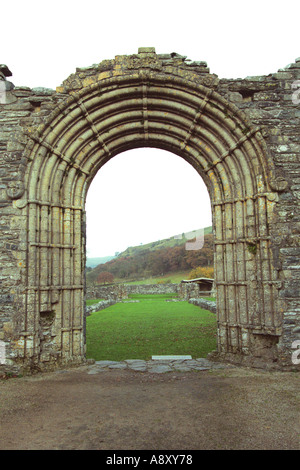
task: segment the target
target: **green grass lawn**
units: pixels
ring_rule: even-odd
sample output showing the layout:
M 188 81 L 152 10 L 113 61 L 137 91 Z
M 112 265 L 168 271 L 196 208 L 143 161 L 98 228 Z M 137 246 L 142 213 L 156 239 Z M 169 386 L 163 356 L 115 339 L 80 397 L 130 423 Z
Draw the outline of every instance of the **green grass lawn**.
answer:
M 216 333 L 217 327 L 215 314 L 185 302 L 166 302 L 166 298 L 173 298 L 172 294 L 167 295 L 131 295 L 132 299 L 140 300 L 140 303 L 118 303 L 99 312 L 92 313 L 87 319 L 86 333 L 87 337 L 87 358 L 92 358 L 96 360 L 113 360 L 118 361 L 128 359 L 150 359 L 152 355 L 190 355 L 194 358 L 203 357 L 216 348 Z

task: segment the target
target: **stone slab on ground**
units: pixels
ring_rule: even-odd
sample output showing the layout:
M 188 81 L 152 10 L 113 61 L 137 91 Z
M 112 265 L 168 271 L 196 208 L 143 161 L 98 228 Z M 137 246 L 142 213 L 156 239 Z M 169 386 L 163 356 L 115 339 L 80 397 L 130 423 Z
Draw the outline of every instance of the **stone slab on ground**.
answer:
M 101 361 L 96 361 L 95 364 L 99 367 L 106 367 L 112 365 L 114 365 L 118 363 L 118 361 L 103 360 Z
M 148 369 L 148 372 L 153 373 L 161 373 L 170 372 L 174 370 L 171 365 L 165 364 L 157 364 L 153 365 L 150 365 Z
M 127 367 L 127 365 L 122 363 L 118 363 L 116 364 L 112 364 L 107 367 L 110 369 L 126 369 Z
M 125 359 L 126 364 L 130 365 L 145 364 L 148 362 L 144 360 L 146 359 Z
M 222 363 L 213 362 L 203 358 L 189 359 L 191 356 L 153 356 L 151 360 L 135 359 L 128 359 L 121 361 L 111 361 L 107 360 L 97 361 L 89 367 L 88 374 L 92 375 L 105 370 L 114 369 L 121 369 L 139 372 L 162 373 L 177 371 L 186 372 L 194 370 L 196 371 L 233 367 Z M 187 357 L 188 359 L 183 359 Z

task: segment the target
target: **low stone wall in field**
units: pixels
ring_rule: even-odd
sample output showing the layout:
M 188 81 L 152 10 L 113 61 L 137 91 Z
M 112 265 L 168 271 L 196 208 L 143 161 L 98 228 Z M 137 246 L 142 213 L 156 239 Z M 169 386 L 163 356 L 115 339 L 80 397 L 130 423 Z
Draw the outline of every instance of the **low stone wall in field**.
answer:
M 103 300 L 99 302 L 89 306 L 86 306 L 86 316 L 89 316 L 91 313 L 100 311 L 108 307 L 117 303 L 115 300 Z
M 151 284 L 130 285 L 126 285 L 127 293 L 130 294 L 145 294 L 143 295 L 150 294 L 176 294 L 178 293 L 179 285 L 174 283 L 169 283 L 167 284 L 155 284 L 151 285 Z
M 86 299 L 95 299 L 114 300 L 116 301 L 124 299 L 128 297 L 126 286 L 122 284 L 112 285 L 95 286 L 87 287 L 86 292 Z
M 189 303 L 193 304 L 207 310 L 211 311 L 212 313 L 216 313 L 216 303 L 217 302 L 208 300 L 201 298 L 191 298 L 190 300 L 189 298 Z
M 179 284 L 171 283 L 166 284 L 162 284 L 128 285 L 123 284 L 98 286 L 88 287 L 86 293 L 86 299 L 106 299 L 104 300 L 112 299 L 117 301 L 122 300 L 128 298 L 128 294 L 140 294 L 144 295 L 149 294 L 177 294 L 179 291 Z
M 86 316 L 89 316 L 91 313 L 100 311 L 113 305 L 117 303 L 138 303 L 141 301 L 137 300 L 122 300 L 116 301 L 112 299 L 110 300 L 103 300 L 89 306 L 86 306 Z

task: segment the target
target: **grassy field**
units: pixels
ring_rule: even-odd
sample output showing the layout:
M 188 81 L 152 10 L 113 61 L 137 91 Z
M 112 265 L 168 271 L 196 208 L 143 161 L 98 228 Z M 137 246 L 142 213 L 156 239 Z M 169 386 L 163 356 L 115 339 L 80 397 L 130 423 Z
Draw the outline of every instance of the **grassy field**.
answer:
M 150 359 L 152 355 L 190 355 L 194 358 L 199 357 L 205 357 L 208 353 L 216 348 L 216 315 L 186 302 L 167 302 L 166 298 L 172 298 L 173 294 L 168 295 L 132 295 L 131 299 L 139 300 L 139 303 L 118 303 L 102 311 L 93 313 L 87 317 L 87 358 L 92 358 L 96 360 L 113 360 L 118 361 L 128 359 Z
M 138 285 L 150 284 L 167 283 L 174 283 L 178 284 L 183 280 L 188 278 L 190 271 L 180 271 L 182 272 L 169 273 L 162 276 L 143 278 L 145 279 L 135 280 L 129 280 L 123 279 L 116 277 L 114 279 L 113 284 Z M 90 284 L 88 283 L 88 285 L 92 285 Z
M 147 284 L 168 283 L 180 283 L 183 279 L 187 279 L 190 271 L 184 271 L 182 272 L 170 273 L 163 276 L 154 277 L 150 277 L 146 279 L 128 282 L 123 282 L 125 281 L 115 279 L 115 282 L 119 282 L 131 285 Z

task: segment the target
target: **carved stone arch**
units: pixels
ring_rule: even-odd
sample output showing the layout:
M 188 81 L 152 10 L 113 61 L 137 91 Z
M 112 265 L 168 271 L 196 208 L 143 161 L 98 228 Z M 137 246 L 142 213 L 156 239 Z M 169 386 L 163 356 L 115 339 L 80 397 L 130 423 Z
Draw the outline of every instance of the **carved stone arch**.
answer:
M 274 172 L 260 128 L 253 126 L 241 111 L 215 91 L 214 76 L 204 76 L 174 68 L 156 70 L 149 67 L 135 69 L 134 65 L 124 69 L 114 68 L 110 74 L 96 73 L 84 79 L 79 73 L 72 77 L 74 89 L 66 87 L 68 93 L 37 132 L 28 133 L 29 141 L 25 152 L 28 158 L 25 182 L 25 194 L 19 205 L 27 216 L 26 311 L 23 321 L 24 356 L 38 361 L 81 362 L 85 356 L 84 279 L 85 258 L 84 225 L 84 212 L 86 193 L 93 178 L 102 165 L 120 152 L 138 147 L 153 147 L 167 150 L 182 157 L 198 171 L 207 185 L 211 199 L 214 229 L 215 257 L 215 279 L 217 295 L 218 347 L 217 356 L 239 360 L 250 359 L 264 351 L 264 356 L 276 360 L 276 344 L 281 332 L 282 316 L 278 294 L 279 282 L 273 265 L 271 243 L 272 219 L 277 197 Z

